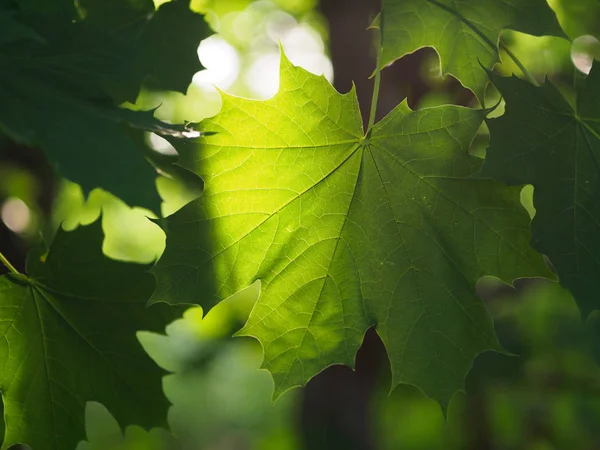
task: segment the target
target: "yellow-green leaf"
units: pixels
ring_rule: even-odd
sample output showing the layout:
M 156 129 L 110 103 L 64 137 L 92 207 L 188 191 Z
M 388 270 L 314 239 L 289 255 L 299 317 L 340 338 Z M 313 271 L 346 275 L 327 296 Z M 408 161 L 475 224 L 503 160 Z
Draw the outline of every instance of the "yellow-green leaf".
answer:
M 500 350 L 489 315 L 473 288 L 480 277 L 491 273 L 510 283 L 516 277 L 548 274 L 541 257 L 529 248 L 529 218 L 519 201 L 519 189 L 475 178 L 482 161 L 467 153 L 485 112 L 453 106 L 411 111 L 404 102 L 373 128 L 369 137 L 364 137 L 355 92 L 339 95 L 325 79 L 313 75 L 282 58 L 280 91 L 274 98 L 263 102 L 224 95 L 222 113 L 200 125 L 201 131 L 216 133 L 201 139 L 201 146 L 177 144 L 183 164 L 205 177 L 205 195 L 166 220 L 167 250 L 154 270 L 159 282 L 153 301 L 199 303 L 207 307 L 261 278 L 263 291 L 242 333 L 259 339 L 265 350 L 264 366 L 274 375 L 276 394 L 304 383 L 327 366 L 338 363 L 352 365 L 367 328 L 375 326 L 388 351 L 395 383 L 412 383 L 446 406 L 454 392 L 460 389 L 475 356 L 486 350 Z

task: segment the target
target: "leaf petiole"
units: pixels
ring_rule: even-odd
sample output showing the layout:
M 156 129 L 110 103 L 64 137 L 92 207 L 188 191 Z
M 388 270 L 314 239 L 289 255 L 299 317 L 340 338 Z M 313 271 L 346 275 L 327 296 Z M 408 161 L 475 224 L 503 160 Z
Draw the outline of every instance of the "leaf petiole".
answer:
M 16 274 L 20 274 L 20 273 L 8 260 L 2 253 L 1 251 L 0 254 L 0 261 L 11 273 Z
M 368 125 L 366 132 L 367 139 L 375 123 L 376 113 L 381 80 L 381 66 L 383 43 L 383 17 L 384 11 L 382 10 L 380 14 L 379 21 L 379 42 L 377 54 L 374 86 L 372 100 L 370 110 L 370 115 Z

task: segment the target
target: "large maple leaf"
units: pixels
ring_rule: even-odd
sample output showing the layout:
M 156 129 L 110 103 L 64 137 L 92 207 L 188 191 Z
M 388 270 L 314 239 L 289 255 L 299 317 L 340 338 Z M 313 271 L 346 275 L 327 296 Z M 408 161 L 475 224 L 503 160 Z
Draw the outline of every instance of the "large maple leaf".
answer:
M 149 358 L 136 338 L 137 330 L 162 331 L 163 327 L 181 314 L 182 310 L 164 304 L 146 308 L 155 284 L 146 266 L 114 261 L 104 257 L 101 249 L 103 238 L 100 221 L 72 232 L 59 231 L 46 258 L 34 252 L 28 260 L 28 276 L 10 274 L 0 277 L 0 386 L 4 403 L 5 434 L 2 450 L 18 443 L 25 443 L 35 450 L 65 450 L 74 448 L 78 441 L 85 438 L 84 411 L 86 401 L 98 401 L 106 406 L 123 427 L 133 423 L 148 427 L 165 425 L 168 403 L 162 392 L 161 377 L 164 372 Z
M 439 55 L 443 74 L 450 74 L 456 77 L 463 85 L 472 90 L 481 102 L 489 80 L 481 65 L 490 70 L 499 60 L 498 42 L 503 29 L 510 29 L 537 36 L 548 35 L 566 37 L 559 24 L 554 13 L 545 0 L 384 0 L 383 44 L 382 67 L 407 54 L 426 46 L 432 46 Z
M 572 106 L 549 80 L 539 88 L 513 77 L 506 78 L 491 74 L 492 80 L 506 101 L 506 114 L 489 122 L 491 141 L 483 171 L 483 176 L 492 176 L 510 185 L 532 184 L 535 188 L 534 202 L 537 212 L 532 224 L 533 247 L 547 255 L 556 269 L 562 284 L 572 292 L 584 316 L 596 309 L 600 309 L 600 262 L 597 256 L 600 252 L 600 205 L 599 198 L 600 176 L 600 68 L 596 62 L 588 77 L 578 86 L 576 106 Z
M 375 326 L 387 349 L 393 373 L 393 384 L 412 383 L 446 406 L 455 390 L 461 389 L 474 357 L 487 349 L 500 349 L 488 311 L 473 289 L 480 276 L 493 274 L 510 283 L 515 277 L 547 275 L 542 259 L 529 246 L 529 218 L 519 202 L 519 189 L 504 187 L 495 181 L 476 179 L 482 161 L 467 152 L 484 116 L 484 111 L 452 106 L 413 111 L 403 102 L 364 137 L 355 92 L 340 96 L 327 81 L 293 65 L 282 56 L 280 92 L 265 103 L 224 95 L 221 114 L 200 124 L 202 131 L 216 133 L 203 138 L 200 146 L 177 144 L 183 163 L 205 177 L 206 189 L 203 197 L 166 219 L 167 249 L 154 271 L 159 281 L 154 301 L 198 303 L 208 307 L 259 278 L 263 281 L 263 292 L 242 333 L 259 339 L 265 350 L 264 366 L 273 374 L 277 393 L 306 382 L 325 367 L 337 363 L 352 365 L 367 328 Z

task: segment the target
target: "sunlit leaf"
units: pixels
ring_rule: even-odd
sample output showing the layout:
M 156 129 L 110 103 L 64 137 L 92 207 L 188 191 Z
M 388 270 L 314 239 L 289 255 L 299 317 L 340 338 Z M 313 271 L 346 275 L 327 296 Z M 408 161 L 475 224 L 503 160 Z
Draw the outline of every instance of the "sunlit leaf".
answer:
M 122 0 L 111 1 L 108 6 L 96 0 L 87 0 L 97 6 L 99 19 L 106 20 L 112 17 L 112 27 L 116 26 L 121 39 L 114 50 L 121 53 L 122 66 L 111 75 L 103 80 L 116 102 L 128 101 L 135 102 L 141 87 L 146 82 L 151 89 L 170 90 L 177 91 L 185 94 L 194 74 L 203 69 L 198 57 L 197 50 L 201 41 L 213 33 L 202 16 L 190 10 L 188 0 L 173 0 L 164 4 L 153 14 L 144 14 L 145 9 L 140 9 L 149 2 L 142 3 L 138 0 L 133 2 L 138 8 L 120 6 L 128 12 L 118 14 L 119 8 L 109 6 L 117 2 L 121 4 Z M 113 10 L 113 16 L 104 15 L 104 9 Z M 123 17 L 138 17 L 123 24 Z
M 340 96 L 325 79 L 295 67 L 283 56 L 280 92 L 265 103 L 224 95 L 221 114 L 201 124 L 201 131 L 217 132 L 202 139 L 202 146 L 178 145 L 183 164 L 205 177 L 205 195 L 166 220 L 167 249 L 154 271 L 159 279 L 154 301 L 199 303 L 207 307 L 261 278 L 263 291 L 242 333 L 259 338 L 265 350 L 264 366 L 275 376 L 276 394 L 301 384 L 332 363 L 352 365 L 367 328 L 375 326 L 385 345 L 392 365 L 393 384 L 412 383 L 446 406 L 454 392 L 460 389 L 475 356 L 486 350 L 500 350 L 488 312 L 473 290 L 480 276 L 491 273 L 509 282 L 518 277 L 548 274 L 541 257 L 529 248 L 529 217 L 519 202 L 519 188 L 507 188 L 491 180 L 475 179 L 482 160 L 468 155 L 468 149 L 482 121 L 485 112 L 452 106 L 412 111 L 403 102 L 364 138 L 355 92 Z

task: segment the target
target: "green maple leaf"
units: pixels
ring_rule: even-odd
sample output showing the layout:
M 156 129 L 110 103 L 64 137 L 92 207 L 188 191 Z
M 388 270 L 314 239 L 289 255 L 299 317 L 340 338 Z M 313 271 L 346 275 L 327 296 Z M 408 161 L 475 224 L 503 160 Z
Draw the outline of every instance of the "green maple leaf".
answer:
M 366 330 L 374 324 L 388 351 L 395 385 L 410 382 L 446 406 L 453 393 L 460 388 L 475 356 L 488 349 L 500 350 L 491 319 L 473 289 L 480 276 L 491 273 L 509 282 L 517 277 L 547 274 L 541 257 L 529 248 L 529 219 L 519 202 L 519 189 L 472 177 L 480 170 L 481 160 L 468 155 L 469 146 L 483 120 L 484 112 L 453 106 L 412 111 L 403 102 L 364 138 L 355 91 L 341 96 L 326 80 L 295 67 L 283 56 L 280 93 L 265 103 L 224 95 L 221 114 L 200 124 L 202 130 L 217 133 L 203 138 L 201 147 L 178 145 L 183 163 L 205 177 L 206 186 L 203 197 L 166 219 L 167 249 L 154 271 L 159 281 L 153 301 L 200 303 L 206 308 L 260 278 L 264 289 L 242 333 L 259 339 L 265 350 L 264 366 L 274 375 L 276 394 L 304 383 L 327 366 L 337 363 L 352 365 Z
M 56 77 L 50 72 L 31 68 L 25 63 L 20 68 L 7 68 L 0 76 L 3 88 L 0 92 L 0 128 L 15 141 L 42 148 L 52 164 L 61 175 L 81 185 L 86 194 L 98 186 L 112 193 L 130 205 L 142 206 L 160 214 L 161 199 L 155 187 L 156 171 L 144 156 L 145 147 L 136 141 L 131 134 L 131 128 L 139 128 L 164 134 L 181 135 L 184 131 L 178 126 L 171 126 L 152 117 L 152 112 L 136 112 L 117 108 L 106 102 L 88 101 L 73 94 L 73 85 L 66 87 L 67 78 Z
M 515 78 L 504 78 L 490 73 L 493 82 L 506 101 L 506 114 L 489 122 L 491 141 L 483 171 L 483 176 L 493 176 L 507 184 L 516 185 L 531 184 L 535 187 L 534 202 L 537 212 L 532 224 L 532 244 L 539 252 L 548 256 L 557 271 L 561 283 L 572 292 L 584 316 L 596 309 L 600 309 L 600 262 L 596 255 L 600 254 L 600 206 L 598 191 L 600 187 L 600 68 L 596 63 L 591 73 L 578 87 L 576 107 L 572 107 L 557 89 L 548 81 L 540 88 Z
M 111 16 L 101 22 L 103 7 L 93 0 L 84 0 L 81 5 L 90 9 L 84 22 L 74 22 L 61 16 L 28 14 L 12 9 L 0 16 L 10 20 L 12 28 L 19 27 L 20 31 L 0 48 L 0 85 L 0 129 L 13 140 L 28 145 L 41 147 L 61 175 L 81 185 L 86 193 L 100 186 L 131 205 L 141 206 L 160 214 L 161 199 L 155 187 L 156 170 L 146 158 L 147 148 L 132 136 L 132 128 L 183 137 L 185 130 L 180 126 L 172 126 L 153 118 L 151 112 L 134 112 L 114 107 L 106 91 L 119 101 L 135 99 L 144 80 L 151 80 L 155 87 L 184 91 L 193 74 L 201 68 L 196 52 L 199 41 L 210 33 L 202 17 L 190 11 L 186 1 L 175 1 L 163 6 L 153 15 L 149 14 L 147 3 L 121 3 L 119 19 L 138 17 L 130 25 L 112 21 Z
M 153 89 L 178 91 L 185 94 L 193 75 L 204 68 L 198 58 L 197 50 L 201 41 L 213 33 L 202 16 L 190 10 L 188 0 L 175 0 L 162 4 L 153 15 L 154 6 L 152 0 L 114 0 L 110 1 L 94 0 L 85 0 L 81 2 L 87 13 L 84 23 L 102 26 L 117 32 L 117 40 L 111 44 L 114 48 L 113 52 L 120 55 L 120 66 L 102 80 L 117 103 L 126 101 L 135 102 L 144 81 Z
M 144 352 L 136 337 L 136 330 L 162 331 L 164 326 L 181 314 L 181 310 L 162 304 L 148 309 L 146 305 L 155 284 L 146 266 L 114 261 L 105 257 L 101 250 L 103 238 L 100 221 L 72 232 L 59 231 L 45 260 L 35 253 L 30 255 L 28 262 L 29 277 L 11 274 L 0 277 L 0 367 L 0 386 L 4 403 L 5 436 L 2 449 L 17 443 L 26 443 L 36 450 L 64 450 L 74 448 L 77 442 L 85 438 L 84 409 L 87 401 L 99 401 L 109 409 L 122 426 L 135 423 L 147 427 L 165 424 L 168 403 L 162 392 L 161 379 L 163 372 Z
M 152 112 L 132 111 L 115 107 L 103 91 L 96 77 L 96 67 L 104 71 L 104 63 L 110 63 L 113 54 L 94 53 L 81 57 L 81 53 L 87 45 L 93 45 L 97 37 L 95 33 L 65 33 L 79 39 L 73 46 L 47 45 L 38 42 L 22 41 L 2 46 L 6 51 L 0 58 L 3 69 L 0 75 L 0 129 L 14 141 L 42 148 L 57 171 L 63 176 L 81 185 L 86 193 L 100 187 L 114 194 L 130 205 L 142 206 L 160 214 L 161 199 L 155 187 L 156 170 L 145 158 L 145 147 L 134 139 L 131 129 L 140 129 L 184 137 L 184 127 L 170 125 L 155 119 Z M 20 56 L 24 47 L 31 51 L 28 57 Z
M 147 77 L 151 87 L 158 89 L 179 91 L 185 94 L 194 74 L 204 68 L 199 61 L 197 50 L 201 40 L 213 34 L 202 16 L 193 12 L 189 8 L 189 1 L 174 0 L 161 5 L 142 33 L 133 68 L 143 79 Z
M 554 13 L 549 7 L 545 0 L 384 0 L 383 9 L 383 44 L 382 67 L 398 59 L 423 47 L 430 46 L 436 50 L 440 57 L 442 73 L 453 75 L 466 87 L 472 90 L 481 102 L 484 97 L 485 89 L 489 81 L 481 66 L 490 69 L 499 61 L 498 42 L 502 30 L 510 29 L 537 36 L 548 35 L 566 37 L 559 24 Z

